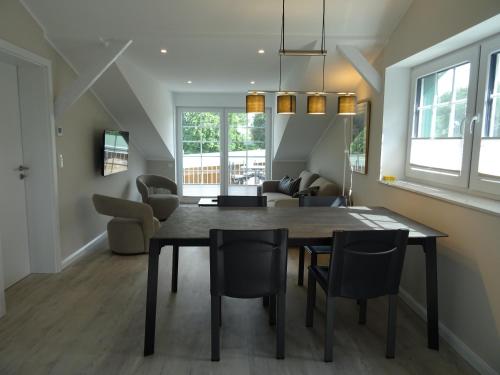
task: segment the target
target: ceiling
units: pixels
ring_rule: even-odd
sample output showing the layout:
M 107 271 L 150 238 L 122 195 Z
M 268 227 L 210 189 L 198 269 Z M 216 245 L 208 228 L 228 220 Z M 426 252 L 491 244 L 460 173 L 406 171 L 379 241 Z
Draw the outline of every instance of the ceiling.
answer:
M 127 59 L 166 84 L 172 92 L 244 92 L 250 89 L 277 90 L 278 82 L 280 28 L 282 2 L 278 0 L 255 0 L 251 1 L 233 0 L 85 0 L 23 0 L 25 4 L 43 26 L 48 36 L 59 48 L 71 55 L 91 55 L 98 52 L 98 38 L 135 41 L 124 54 Z M 352 90 L 361 78 L 355 71 L 336 51 L 336 45 L 343 44 L 355 46 L 371 61 L 376 57 L 413 0 L 326 0 L 326 28 L 328 52 L 326 74 L 326 89 L 330 91 Z M 321 0 L 286 0 L 286 48 L 301 48 L 319 41 L 321 30 Z M 311 58 L 300 77 L 286 77 L 288 89 L 303 90 L 317 90 L 321 88 L 321 58 Z M 286 75 L 291 71 L 287 66 L 292 66 L 298 57 L 286 57 L 284 61 Z M 160 55 L 160 48 L 167 48 L 168 54 Z M 261 48 L 267 51 L 262 56 L 256 52 Z M 250 85 L 250 81 L 256 81 L 255 85 Z

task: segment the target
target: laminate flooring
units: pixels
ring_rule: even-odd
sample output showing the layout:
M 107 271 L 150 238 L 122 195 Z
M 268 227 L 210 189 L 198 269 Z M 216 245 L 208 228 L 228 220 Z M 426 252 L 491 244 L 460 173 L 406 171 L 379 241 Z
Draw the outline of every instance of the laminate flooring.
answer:
M 33 274 L 6 290 L 7 315 L 0 320 L 0 375 L 71 374 L 228 374 L 232 375 L 249 374 L 340 374 L 475 374 L 474 370 L 442 340 L 440 352 L 426 348 L 426 324 L 401 301 L 398 308 L 396 359 L 385 359 L 385 339 L 387 315 L 386 299 L 371 300 L 368 304 L 367 325 L 357 325 L 358 307 L 354 301 L 339 299 L 336 308 L 334 359 L 332 363 L 323 363 L 324 313 L 324 296 L 319 288 L 314 328 L 305 328 L 306 288 L 297 286 L 297 249 L 291 249 L 289 255 L 286 324 L 286 356 L 284 360 L 275 360 L 275 328 L 268 325 L 267 314 L 260 300 L 241 300 L 224 298 L 222 306 L 223 320 L 221 335 L 221 362 L 210 362 L 209 248 L 180 248 L 179 275 L 179 289 L 177 294 L 170 294 L 171 247 L 165 247 L 160 258 L 160 268 L 155 355 L 144 358 L 143 353 L 147 269 L 147 256 L 117 256 L 104 249 L 87 256 L 58 274 Z

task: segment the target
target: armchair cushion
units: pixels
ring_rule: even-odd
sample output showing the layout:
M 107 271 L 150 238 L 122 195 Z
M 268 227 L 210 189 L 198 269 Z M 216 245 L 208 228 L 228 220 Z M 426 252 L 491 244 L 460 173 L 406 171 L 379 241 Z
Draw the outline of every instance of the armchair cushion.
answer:
M 278 188 L 280 180 L 266 180 L 268 181 L 263 181 L 262 186 L 262 193 L 274 192 L 278 192 Z

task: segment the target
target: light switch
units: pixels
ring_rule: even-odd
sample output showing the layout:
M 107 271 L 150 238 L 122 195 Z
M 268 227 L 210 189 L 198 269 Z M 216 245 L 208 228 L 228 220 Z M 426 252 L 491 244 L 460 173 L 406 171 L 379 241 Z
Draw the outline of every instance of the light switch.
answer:
M 61 154 L 59 154 L 59 167 L 62 169 L 64 166 L 64 162 L 63 155 Z
M 61 127 L 57 127 L 57 136 L 61 136 L 59 137 L 63 136 L 63 128 Z

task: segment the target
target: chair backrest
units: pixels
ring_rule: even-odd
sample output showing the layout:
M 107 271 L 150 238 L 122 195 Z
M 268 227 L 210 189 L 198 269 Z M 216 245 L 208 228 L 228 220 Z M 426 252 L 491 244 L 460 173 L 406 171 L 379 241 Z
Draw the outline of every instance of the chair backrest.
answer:
M 390 294 L 397 294 L 398 292 L 409 230 L 399 230 L 338 231 L 333 233 L 333 250 L 330 261 L 330 267 L 328 283 L 328 295 L 360 299 L 372 298 Z
M 168 189 L 173 194 L 177 194 L 177 184 L 173 181 L 165 177 L 156 175 L 141 175 L 136 178 L 136 184 L 139 191 L 141 195 L 143 202 L 147 202 L 150 193 L 149 189 L 153 187 L 160 188 Z
M 300 195 L 299 198 L 299 206 L 302 207 L 347 207 L 347 202 L 345 196 L 308 196 Z
M 217 198 L 217 205 L 220 207 L 267 207 L 267 196 L 235 196 L 219 195 Z
M 286 289 L 287 256 L 288 246 L 288 229 L 262 230 L 227 230 L 211 229 L 210 234 L 210 287 L 212 295 L 220 295 L 238 298 L 253 298 L 275 294 Z

